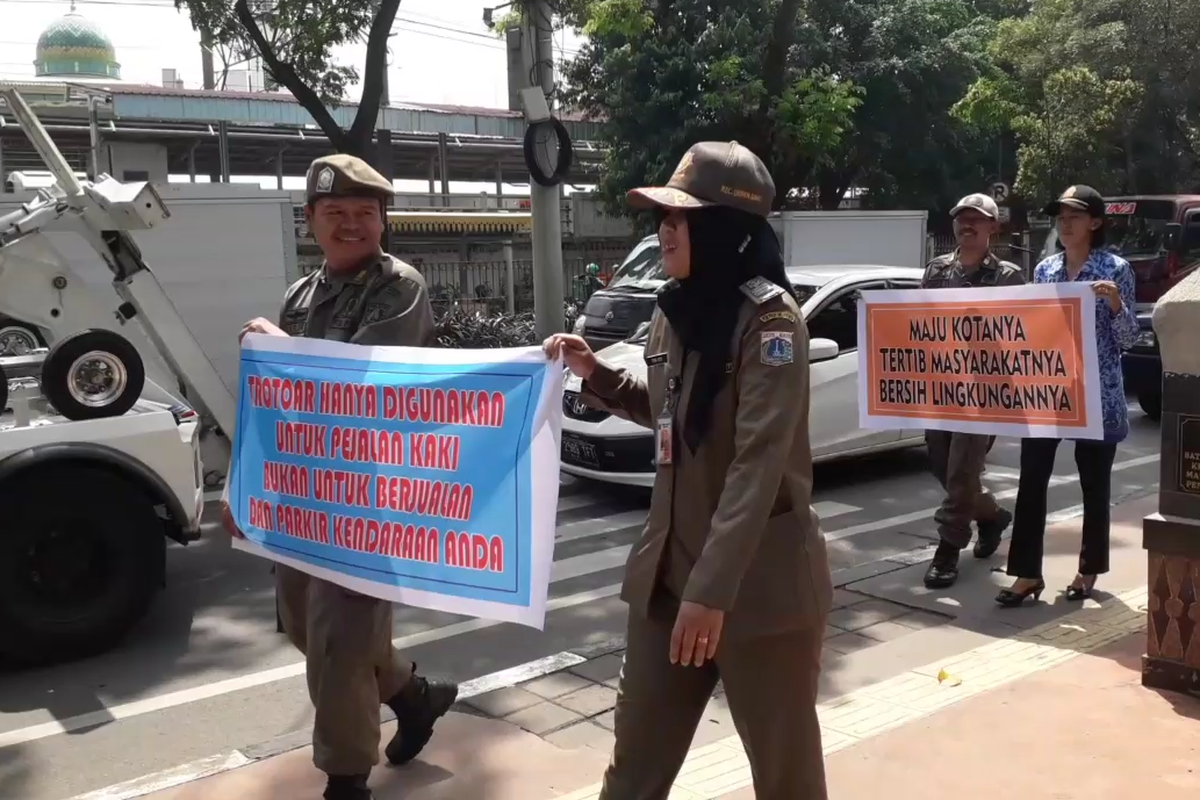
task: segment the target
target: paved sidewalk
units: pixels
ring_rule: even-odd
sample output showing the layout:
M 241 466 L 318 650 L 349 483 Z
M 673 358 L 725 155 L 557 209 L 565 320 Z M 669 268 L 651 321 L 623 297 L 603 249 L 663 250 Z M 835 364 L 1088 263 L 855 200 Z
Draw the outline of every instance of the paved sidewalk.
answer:
M 1101 721 L 1104 735 L 1122 743 L 1128 730 L 1140 731 L 1147 749 L 1167 738 L 1195 756 L 1200 750 L 1200 728 L 1187 733 L 1162 729 L 1154 718 L 1123 719 L 1130 702 L 1114 704 L 1107 692 L 1098 703 L 1094 669 L 1078 655 L 1116 644 L 1134 653 L 1135 672 L 1123 671 L 1107 683 L 1125 686 L 1134 699 L 1141 697 L 1139 658 L 1144 644 L 1146 593 L 1144 588 L 1100 603 L 1093 602 L 1061 619 L 947 659 L 922 666 L 819 706 L 830 779 L 830 796 L 842 800 L 873 800 L 882 784 L 889 787 L 889 796 L 932 800 L 965 796 L 1005 798 L 1018 797 L 1092 800 L 1107 796 L 1125 800 L 1140 794 L 1056 793 L 1035 788 L 1014 794 L 1006 779 L 1013 770 L 1028 770 L 1033 777 L 1041 774 L 1063 735 L 1076 738 L 1073 756 L 1091 762 L 1103 757 L 1103 765 L 1093 764 L 1092 775 L 1111 767 L 1114 779 L 1129 766 L 1106 741 L 1096 750 L 1094 721 Z M 676 782 L 672 800 L 753 800 L 749 764 L 737 736 L 692 750 Z M 1057 707 L 1052 714 L 1031 676 L 1056 667 L 1061 671 L 1051 680 Z M 594 784 L 557 800 L 596 800 L 600 786 Z M 1193 715 L 1200 719 L 1200 700 L 1181 700 Z M 957 776 L 954 792 L 942 791 L 948 774 Z M 980 784 L 993 784 L 995 794 L 979 794 Z M 1129 748 L 1134 757 L 1145 760 L 1145 750 Z M 998 701 L 992 690 L 1010 685 Z M 992 711 L 976 714 L 980 703 Z M 1166 763 L 1161 752 L 1155 769 Z M 1041 763 L 1026 758 L 1035 751 Z M 875 739 L 896 730 L 888 739 Z
M 1200 701 L 1163 697 L 1141 688 L 1138 662 L 1144 639 L 1146 588 L 1128 589 L 1137 559 L 1145 582 L 1144 554 L 1138 547 L 1114 549 L 1113 591 L 1079 607 L 1055 601 L 1025 612 L 997 611 L 987 601 L 981 607 L 966 590 L 950 611 L 957 620 L 840 589 L 838 610 L 831 619 L 821 711 L 833 798 L 869 800 L 883 781 L 897 797 L 1011 797 L 1010 775 L 1027 776 L 1018 797 L 1131 798 L 1165 780 L 1160 796 L 1173 797 L 1170 786 L 1195 795 L 1197 775 L 1184 771 L 1196 763 Z M 469 697 L 445 720 L 419 762 L 402 769 L 377 768 L 372 780 L 380 800 L 540 800 L 593 800 L 611 748 L 612 707 L 621 658 L 619 641 L 574 656 L 566 668 L 524 683 Z M 233 797 L 245 800 L 318 798 L 322 777 L 311 767 L 310 750 L 294 738 L 289 746 L 250 754 L 249 765 L 155 793 L 89 795 L 89 799 L 140 797 L 169 800 Z M 671 800 L 752 799 L 749 769 L 719 688 L 708 709 Z M 1149 498 L 1114 508 L 1114 540 L 1127 541 L 1151 503 Z M 1052 527 L 1050 534 L 1077 537 L 1078 519 Z M 980 569 L 963 581 L 991 585 L 994 578 Z M 1112 791 L 1099 785 L 1108 766 L 1113 767 Z M 1126 750 L 1140 761 L 1136 770 L 1121 759 Z

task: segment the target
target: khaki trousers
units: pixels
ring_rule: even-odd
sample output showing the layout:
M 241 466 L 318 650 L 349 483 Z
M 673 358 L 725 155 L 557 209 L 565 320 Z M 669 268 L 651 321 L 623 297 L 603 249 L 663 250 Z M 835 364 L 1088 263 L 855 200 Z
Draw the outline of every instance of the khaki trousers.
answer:
M 932 473 L 945 491 L 944 501 L 934 515 L 941 540 L 960 549 L 967 547 L 972 539 L 972 521 L 986 522 L 995 519 L 999 509 L 994 498 L 982 484 L 982 474 L 986 465 L 986 458 L 994 438 L 986 435 L 939 431 L 927 431 L 925 435 Z
M 645 618 L 634 612 L 628 621 L 627 648 L 616 702 L 614 754 L 603 780 L 600 800 L 667 800 L 718 678 L 722 681 L 735 727 L 750 761 L 756 800 L 827 800 L 821 733 L 816 708 L 824 618 L 806 629 L 722 644 L 715 661 L 698 668 L 672 665 L 668 659 L 672 622 Z
M 368 775 L 379 760 L 381 705 L 394 697 L 412 676 L 412 666 L 392 646 L 392 606 L 388 602 L 361 595 L 280 564 L 275 569 L 281 620 L 288 638 L 306 657 L 308 690 L 316 712 L 313 736 L 314 765 L 329 775 Z

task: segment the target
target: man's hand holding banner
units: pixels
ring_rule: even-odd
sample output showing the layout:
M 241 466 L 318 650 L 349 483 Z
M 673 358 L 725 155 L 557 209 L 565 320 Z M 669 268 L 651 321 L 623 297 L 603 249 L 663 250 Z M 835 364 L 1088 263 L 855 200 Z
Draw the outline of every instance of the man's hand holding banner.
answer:
M 310 339 L 249 335 L 243 339 L 237 428 L 228 486 L 233 518 L 245 537 L 233 545 L 367 595 L 426 608 L 542 627 L 552 562 L 558 489 L 562 370 L 536 347 L 487 351 L 361 346 Z
M 858 313 L 860 426 L 870 429 L 930 429 L 1004 436 L 1103 439 L 1095 318 L 1096 298 L 1090 283 L 1059 283 L 989 288 L 872 291 L 861 294 Z

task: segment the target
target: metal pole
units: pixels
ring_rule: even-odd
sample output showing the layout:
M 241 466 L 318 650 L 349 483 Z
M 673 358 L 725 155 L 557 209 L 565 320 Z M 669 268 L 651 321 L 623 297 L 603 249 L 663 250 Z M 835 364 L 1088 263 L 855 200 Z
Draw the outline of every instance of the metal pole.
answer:
M 101 138 L 99 129 L 98 108 L 100 98 L 94 95 L 88 98 L 89 127 L 90 159 L 91 163 L 90 176 L 91 180 L 97 180 L 101 170 L 100 152 L 101 144 Z
M 564 327 L 564 286 L 561 222 L 561 186 L 544 187 L 531 180 L 533 270 L 535 325 L 538 336 L 544 338 L 554 333 L 562 332 Z M 522 47 L 530 49 L 534 71 L 553 111 L 555 103 L 552 94 L 555 82 L 551 4 L 545 0 L 538 0 L 530 5 L 530 18 L 527 22 L 528 35 L 522 37 Z
M 506 312 L 511 315 L 515 313 L 515 288 L 514 261 L 513 246 L 511 241 L 503 243 L 503 252 L 505 263 L 505 284 Z
M 222 183 L 231 183 L 231 174 L 228 129 L 228 121 L 221 119 L 218 123 L 218 139 L 219 157 L 220 179 Z
M 495 204 L 497 210 L 503 210 L 503 169 L 501 161 L 497 161 L 495 167 Z
M 450 195 L 448 167 L 448 138 L 446 132 L 438 132 L 438 163 L 442 198 L 441 205 L 447 208 L 450 204 Z

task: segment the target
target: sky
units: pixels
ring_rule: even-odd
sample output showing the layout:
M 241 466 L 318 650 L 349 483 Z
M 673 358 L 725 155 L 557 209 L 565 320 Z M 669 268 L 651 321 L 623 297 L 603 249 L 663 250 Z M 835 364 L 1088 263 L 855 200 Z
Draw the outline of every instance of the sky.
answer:
M 392 58 L 389 70 L 390 97 L 393 102 L 421 102 L 503 108 L 507 106 L 506 62 L 503 42 L 482 23 L 483 9 L 498 0 L 402 0 L 391 43 Z M 199 36 L 192 28 L 186 12 L 176 11 L 172 0 L 77 0 L 76 11 L 100 26 L 113 42 L 124 81 L 161 85 L 163 68 L 173 68 L 186 88 L 203 88 Z M 69 12 L 71 0 L 0 0 L 0 79 L 14 80 L 32 76 L 37 37 L 51 22 Z M 362 46 L 336 49 L 334 56 L 342 63 L 362 68 L 365 52 Z M 569 58 L 577 52 L 580 41 L 568 31 L 558 36 L 557 58 Z M 486 184 L 451 184 L 451 191 L 477 191 L 488 189 Z M 404 181 L 400 190 L 421 190 L 425 183 Z M 286 188 L 300 188 L 296 180 L 285 183 Z M 349 93 L 351 99 L 358 97 L 357 85 Z M 262 179 L 274 187 L 274 177 Z

